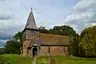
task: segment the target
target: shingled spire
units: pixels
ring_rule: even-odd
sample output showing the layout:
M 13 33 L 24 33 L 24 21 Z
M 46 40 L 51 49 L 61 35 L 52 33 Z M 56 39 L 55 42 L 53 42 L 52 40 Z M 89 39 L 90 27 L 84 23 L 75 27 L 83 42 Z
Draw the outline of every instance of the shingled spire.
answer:
M 27 20 L 27 22 L 25 28 L 26 29 L 33 29 L 38 30 L 38 26 L 37 28 L 34 17 L 32 10 L 32 9 L 31 7 L 31 11 Z

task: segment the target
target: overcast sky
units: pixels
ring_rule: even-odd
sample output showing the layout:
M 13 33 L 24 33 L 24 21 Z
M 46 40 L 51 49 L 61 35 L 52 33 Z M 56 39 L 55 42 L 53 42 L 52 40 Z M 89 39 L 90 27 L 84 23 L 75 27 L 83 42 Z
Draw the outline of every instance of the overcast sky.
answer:
M 43 26 L 44 26 L 49 29 L 50 28 L 51 28 L 56 25 L 68 25 L 72 26 L 75 29 L 77 33 L 79 33 L 85 28 L 89 26 L 96 25 L 96 0 L 0 0 L 0 44 L 1 44 L 0 46 L 4 44 L 7 40 L 12 38 L 12 37 L 16 32 L 21 31 L 23 30 L 27 20 L 31 7 L 32 7 L 33 13 L 38 27 Z

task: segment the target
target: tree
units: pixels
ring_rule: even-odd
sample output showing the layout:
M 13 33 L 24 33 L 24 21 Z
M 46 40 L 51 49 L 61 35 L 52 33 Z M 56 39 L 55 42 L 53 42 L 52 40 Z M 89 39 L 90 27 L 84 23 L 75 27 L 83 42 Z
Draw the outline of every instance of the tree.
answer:
M 79 48 L 79 52 L 80 56 L 92 57 L 96 56 L 96 26 L 91 26 L 93 27 L 89 27 L 85 29 L 81 32 L 80 39 Z
M 17 32 L 14 36 L 13 35 L 14 39 L 7 41 L 5 47 L 4 45 L 5 51 L 6 53 L 11 54 L 20 54 L 20 53 L 22 49 L 21 49 L 23 44 L 22 41 L 22 32 Z
M 15 40 L 21 42 L 22 40 L 22 34 L 24 33 L 20 32 L 18 32 L 13 36 Z
M 5 52 L 4 53 L 4 48 L 0 48 L 0 54 L 4 54 Z
M 48 31 L 45 27 L 41 26 L 39 29 L 39 32 L 42 33 L 48 33 Z
M 75 56 L 79 56 L 78 48 L 79 40 L 79 35 L 77 34 L 73 36 L 75 37 L 73 38 L 71 38 L 70 41 L 71 51 L 72 49 L 71 53 Z
M 10 40 L 6 42 L 5 48 L 5 52 L 9 54 L 19 54 L 20 52 L 20 43 L 15 40 Z
M 22 36 L 24 34 L 22 32 L 18 32 L 12 37 L 14 37 L 14 41 L 15 40 L 19 43 L 20 47 L 20 50 L 24 49 L 23 48 Z
M 61 26 L 54 26 L 53 29 L 50 29 L 49 32 L 51 34 L 61 35 L 68 36 L 73 38 L 74 37 L 76 33 L 74 29 L 72 27 L 65 25 Z

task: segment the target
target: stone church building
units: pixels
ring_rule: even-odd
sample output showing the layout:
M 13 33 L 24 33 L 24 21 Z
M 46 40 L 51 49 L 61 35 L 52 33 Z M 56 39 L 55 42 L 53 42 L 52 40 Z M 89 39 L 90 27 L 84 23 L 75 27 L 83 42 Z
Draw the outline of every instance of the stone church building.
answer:
M 47 56 L 52 55 L 53 56 L 60 55 L 64 55 L 68 54 L 69 41 L 69 37 L 67 36 L 56 35 L 50 34 L 39 33 L 39 30 L 37 26 L 36 25 L 35 21 L 32 11 L 32 9 L 27 20 L 26 26 L 25 27 L 23 31 L 22 39 L 23 45 L 23 56 L 33 56 L 34 58 L 35 55 L 42 56 Z

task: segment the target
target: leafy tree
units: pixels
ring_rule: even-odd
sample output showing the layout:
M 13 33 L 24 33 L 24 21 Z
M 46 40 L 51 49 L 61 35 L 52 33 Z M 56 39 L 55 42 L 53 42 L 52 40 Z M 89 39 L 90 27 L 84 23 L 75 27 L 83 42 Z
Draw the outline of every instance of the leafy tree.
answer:
M 42 33 L 48 33 L 48 31 L 45 27 L 41 26 L 39 29 L 39 32 Z
M 5 51 L 6 53 L 11 54 L 20 54 L 20 53 L 22 49 L 22 43 L 23 45 L 22 40 L 22 32 L 19 32 L 14 35 L 14 39 L 7 41 L 5 47 L 4 45 Z
M 15 40 L 10 40 L 6 42 L 5 48 L 5 52 L 9 54 L 19 54 L 20 52 L 20 43 Z
M 24 33 L 20 32 L 18 32 L 14 35 L 14 39 L 17 41 L 21 42 L 22 40 L 22 34 Z
M 80 55 L 79 54 L 78 49 L 79 39 L 79 35 L 77 34 L 74 36 L 75 37 L 70 39 L 71 51 L 72 49 L 71 53 L 76 56 Z
M 14 41 L 15 39 L 18 43 L 19 41 L 20 49 L 21 51 L 23 49 L 23 46 L 22 37 L 23 33 L 22 32 L 18 32 L 12 37 L 14 37 Z M 22 53 L 23 52 L 21 52 L 21 53 Z
M 4 54 L 5 52 L 4 53 L 4 48 L 0 48 L 0 54 Z
M 51 28 L 49 31 L 50 34 L 63 35 L 68 36 L 73 38 L 74 37 L 76 33 L 74 29 L 72 27 L 65 25 L 61 26 L 54 26 L 52 30 Z
M 91 57 L 96 56 L 96 26 L 91 26 L 93 27 L 89 27 L 85 29 L 81 32 L 80 39 L 79 48 L 79 52 L 80 56 L 82 56 Z
M 62 31 L 60 26 L 54 26 L 52 30 L 51 28 L 49 31 L 50 34 L 62 35 L 61 33 Z

